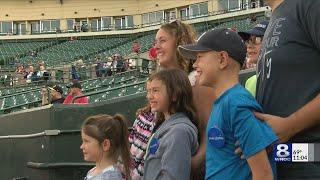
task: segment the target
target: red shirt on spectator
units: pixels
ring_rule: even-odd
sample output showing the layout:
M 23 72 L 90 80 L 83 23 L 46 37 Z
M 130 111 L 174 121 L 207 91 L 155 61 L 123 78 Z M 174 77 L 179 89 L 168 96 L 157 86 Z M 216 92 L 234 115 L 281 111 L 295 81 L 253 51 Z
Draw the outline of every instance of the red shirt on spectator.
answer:
M 156 52 L 156 48 L 155 47 L 151 47 L 153 48 L 150 48 L 149 53 L 149 58 L 151 59 L 155 59 L 157 56 Z
M 76 99 L 74 103 L 75 104 L 87 104 L 89 103 L 88 98 L 89 97 L 83 97 Z M 64 104 L 72 104 L 72 102 L 73 96 L 69 95 L 65 98 L 65 99 L 63 103 Z

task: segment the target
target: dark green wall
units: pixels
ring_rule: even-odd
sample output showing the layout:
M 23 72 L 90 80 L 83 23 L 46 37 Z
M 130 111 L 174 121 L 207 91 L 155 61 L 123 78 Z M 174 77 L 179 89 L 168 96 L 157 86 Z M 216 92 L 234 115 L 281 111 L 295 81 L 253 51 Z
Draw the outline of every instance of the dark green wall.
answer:
M 82 153 L 79 147 L 81 143 L 80 131 L 80 127 L 85 118 L 91 115 L 100 114 L 108 114 L 112 115 L 116 113 L 124 114 L 128 119 L 128 125 L 131 126 L 135 118 L 135 114 L 136 110 L 145 104 L 145 94 L 141 93 L 129 97 L 125 97 L 120 100 L 115 100 L 86 105 L 58 105 L 36 108 L 32 110 L 5 115 L 0 118 L 0 136 L 11 135 L 22 135 L 26 134 L 39 133 L 45 130 L 50 130 L 55 129 L 68 131 L 65 134 L 54 136 L 44 136 L 31 138 L 9 139 L 0 139 L 0 169 L 1 179 L 10 179 L 20 177 L 25 177 L 29 179 L 49 180 L 54 179 L 80 179 L 85 174 L 90 166 L 80 166 L 72 167 L 60 166 L 42 169 L 36 168 L 27 168 L 27 162 L 45 163 L 49 164 L 56 163 L 83 163 L 82 157 Z M 71 130 L 71 133 L 67 133 Z

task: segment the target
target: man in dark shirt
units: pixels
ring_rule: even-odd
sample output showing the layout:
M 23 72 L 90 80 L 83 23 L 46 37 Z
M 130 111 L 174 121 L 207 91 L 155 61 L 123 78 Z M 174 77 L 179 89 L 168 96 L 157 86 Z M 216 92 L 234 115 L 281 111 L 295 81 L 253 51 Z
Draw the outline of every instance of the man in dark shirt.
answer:
M 262 47 L 258 62 L 257 73 L 257 88 L 256 97 L 258 101 L 262 106 L 266 114 L 255 113 L 258 118 L 264 120 L 271 126 L 278 136 L 281 142 L 303 143 L 320 143 L 320 30 L 320 0 L 266 0 L 267 4 L 272 8 L 273 12 L 262 43 Z M 278 175 L 279 179 L 320 179 L 320 163 L 302 163 L 278 164 Z

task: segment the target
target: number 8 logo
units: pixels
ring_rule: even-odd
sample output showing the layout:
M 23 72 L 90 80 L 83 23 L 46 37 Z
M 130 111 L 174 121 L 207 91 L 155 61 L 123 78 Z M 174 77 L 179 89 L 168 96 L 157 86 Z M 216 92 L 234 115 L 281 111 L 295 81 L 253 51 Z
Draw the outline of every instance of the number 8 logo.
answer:
M 288 145 L 284 144 L 281 144 L 277 145 L 277 154 L 276 152 L 277 157 L 284 158 L 289 156 L 290 154 L 290 152 L 286 150 L 290 149 L 289 148 Z

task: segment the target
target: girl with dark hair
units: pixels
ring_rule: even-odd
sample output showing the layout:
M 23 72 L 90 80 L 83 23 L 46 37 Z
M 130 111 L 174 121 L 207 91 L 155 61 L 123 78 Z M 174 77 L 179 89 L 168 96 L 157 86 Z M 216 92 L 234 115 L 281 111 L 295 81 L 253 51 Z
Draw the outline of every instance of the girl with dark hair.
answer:
M 129 151 L 128 134 L 128 128 L 126 124 L 124 116 L 117 114 L 113 116 L 107 115 L 97 115 L 89 117 L 86 119 L 81 128 L 82 144 L 80 147 L 82 149 L 84 156 L 84 160 L 94 162 L 96 163 L 96 166 L 87 173 L 85 180 L 98 180 L 102 179 L 115 180 L 121 180 L 122 177 L 120 169 L 117 165 L 120 156 L 123 165 L 126 179 L 131 179 L 130 174 L 130 168 L 131 160 Z
M 145 158 L 144 174 L 143 179 L 147 180 L 158 179 L 190 179 L 191 163 L 191 157 L 197 152 L 198 146 L 198 132 L 197 128 L 198 124 L 193 100 L 192 89 L 189 79 L 184 71 L 177 69 L 170 69 L 164 70 L 150 76 L 147 85 L 147 98 L 152 112 L 157 112 L 156 124 L 152 132 L 154 132 L 150 138 L 148 147 Z
M 195 42 L 196 38 L 196 33 L 193 27 L 187 24 L 183 23 L 179 21 L 174 21 L 174 22 L 163 24 L 160 28 L 157 33 L 157 37 L 154 44 L 154 48 L 158 50 L 157 54 L 158 58 L 160 64 L 163 69 L 182 69 L 187 73 L 192 69 L 192 64 L 189 60 L 182 57 L 177 50 L 178 45 L 184 45 L 190 43 Z M 147 144 L 152 133 L 155 124 L 155 114 L 151 110 L 150 105 L 145 106 L 137 111 L 137 116 L 132 129 L 129 140 L 131 146 L 130 150 L 133 160 L 133 164 L 134 168 L 131 174 L 133 178 L 138 179 L 143 176 L 144 168 L 144 160 L 143 158 L 145 155 Z

